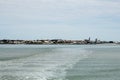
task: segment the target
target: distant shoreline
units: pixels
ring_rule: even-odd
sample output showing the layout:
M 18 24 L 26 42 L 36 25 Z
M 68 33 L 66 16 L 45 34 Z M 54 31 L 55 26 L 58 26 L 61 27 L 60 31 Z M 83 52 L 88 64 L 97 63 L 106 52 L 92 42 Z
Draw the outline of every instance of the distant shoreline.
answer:
M 88 44 L 86 45 L 91 44 L 120 44 L 120 42 L 108 41 L 103 41 L 96 39 L 94 40 L 96 41 L 90 40 L 90 37 L 89 39 L 81 40 L 67 40 L 57 39 L 47 40 L 49 39 L 45 40 L 12 40 L 6 39 L 0 40 L 0 44 L 21 44 L 28 45 L 26 44 L 39 45 L 84 45 Z

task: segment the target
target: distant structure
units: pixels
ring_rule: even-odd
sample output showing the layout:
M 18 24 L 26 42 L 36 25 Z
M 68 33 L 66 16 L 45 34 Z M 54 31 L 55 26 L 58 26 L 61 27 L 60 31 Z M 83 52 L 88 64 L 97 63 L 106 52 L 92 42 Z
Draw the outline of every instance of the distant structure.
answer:
M 91 40 L 90 36 L 88 40 L 89 40 L 90 43 Z
M 99 42 L 98 41 L 97 37 L 95 40 L 95 43 Z

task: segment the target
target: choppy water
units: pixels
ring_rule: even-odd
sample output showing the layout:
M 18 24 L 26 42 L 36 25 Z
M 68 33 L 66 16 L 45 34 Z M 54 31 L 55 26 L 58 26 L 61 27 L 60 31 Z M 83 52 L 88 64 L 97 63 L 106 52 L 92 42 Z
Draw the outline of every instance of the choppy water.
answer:
M 120 78 L 120 46 L 118 45 L 0 45 L 0 80 L 119 80 Z

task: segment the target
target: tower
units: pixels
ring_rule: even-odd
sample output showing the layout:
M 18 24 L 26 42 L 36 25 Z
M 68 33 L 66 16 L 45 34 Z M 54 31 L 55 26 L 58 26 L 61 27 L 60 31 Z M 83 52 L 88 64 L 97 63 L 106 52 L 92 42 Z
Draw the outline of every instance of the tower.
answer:
M 90 43 L 90 36 L 88 40 Z
M 96 37 L 95 42 L 96 44 L 98 40 L 98 39 Z

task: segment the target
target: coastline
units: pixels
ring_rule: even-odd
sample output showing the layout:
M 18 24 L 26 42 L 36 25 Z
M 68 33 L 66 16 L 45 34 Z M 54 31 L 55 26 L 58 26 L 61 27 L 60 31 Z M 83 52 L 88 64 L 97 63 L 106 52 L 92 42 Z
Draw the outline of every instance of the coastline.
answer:
M 16 40 L 2 39 L 4 40 L 0 40 L 0 44 L 18 44 L 31 45 L 29 44 L 36 45 L 83 45 L 96 44 L 119 44 L 120 42 L 108 41 L 103 41 L 95 39 L 95 41 L 89 39 L 81 40 L 65 40 L 59 39 L 45 40 Z

